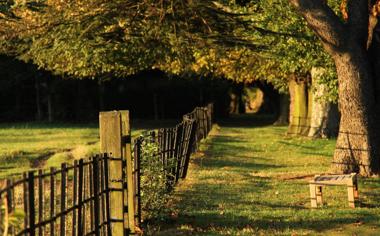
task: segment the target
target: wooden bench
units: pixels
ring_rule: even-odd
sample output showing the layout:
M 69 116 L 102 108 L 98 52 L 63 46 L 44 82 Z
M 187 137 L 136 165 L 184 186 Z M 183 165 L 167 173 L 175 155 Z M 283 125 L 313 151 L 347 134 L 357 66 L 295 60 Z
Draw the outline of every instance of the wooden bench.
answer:
M 343 185 L 347 186 L 348 196 L 348 202 L 350 207 L 355 208 L 355 200 L 357 200 L 359 196 L 358 193 L 358 188 L 357 177 L 356 173 L 345 175 L 316 175 L 313 180 L 309 182 L 310 186 L 311 204 L 311 208 L 316 208 L 319 204 L 323 204 L 322 190 L 322 186 L 335 185 L 333 186 L 339 185 Z

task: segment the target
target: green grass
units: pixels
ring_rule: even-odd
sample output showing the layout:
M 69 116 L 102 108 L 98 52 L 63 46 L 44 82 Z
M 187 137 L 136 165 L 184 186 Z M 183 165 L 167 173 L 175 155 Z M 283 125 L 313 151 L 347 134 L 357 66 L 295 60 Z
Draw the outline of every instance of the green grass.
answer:
M 193 158 L 188 178 L 179 184 L 173 198 L 168 204 L 164 220 L 155 225 L 149 225 L 148 234 L 159 235 L 378 235 L 380 228 L 380 179 L 359 179 L 360 208 L 352 209 L 348 208 L 347 193 L 345 187 L 324 187 L 324 198 L 326 205 L 318 209 L 310 209 L 308 182 L 314 174 L 328 173 L 336 140 L 314 140 L 303 138 L 285 137 L 286 127 L 279 127 L 267 126 L 259 120 L 247 123 L 248 119 L 235 119 L 221 124 L 221 130 L 214 129 L 210 137 L 202 146 L 202 152 Z
M 98 142 L 98 129 L 96 125 L 60 124 L 25 123 L 19 123 L 17 124 L 0 124 L 0 160 L 1 164 L 0 171 L 0 176 L 6 176 L 22 172 L 31 168 L 44 166 L 47 160 L 52 157 L 59 159 L 53 156 L 67 154 L 68 157 L 78 147 L 84 146 L 89 147 L 85 154 L 91 153 L 90 149 Z M 68 159 L 62 157 L 62 161 Z
M 51 166 L 58 166 L 63 162 L 91 156 L 99 152 L 99 133 L 98 124 L 71 124 L 65 123 L 61 124 L 33 123 L 12 123 L 8 124 L 0 124 L 0 178 L 17 175 L 25 171 L 35 168 L 39 168 Z M 160 121 L 138 120 L 132 123 L 132 135 L 135 136 L 140 134 L 143 130 L 174 126 L 177 122 L 173 120 Z

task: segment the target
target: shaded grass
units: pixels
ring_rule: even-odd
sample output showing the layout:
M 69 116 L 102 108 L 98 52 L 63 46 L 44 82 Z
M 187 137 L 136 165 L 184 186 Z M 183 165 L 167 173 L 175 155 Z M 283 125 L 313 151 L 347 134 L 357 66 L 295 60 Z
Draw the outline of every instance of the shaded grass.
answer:
M 308 181 L 315 174 L 328 173 L 335 144 L 335 140 L 313 140 L 302 138 L 285 137 L 286 127 L 277 127 L 261 125 L 257 126 L 242 124 L 234 126 L 225 122 L 220 131 L 213 130 L 211 137 L 202 145 L 203 154 L 195 156 L 191 165 L 188 179 L 180 183 L 173 198 L 168 204 L 168 212 L 164 221 L 151 226 L 148 230 L 148 234 L 159 235 L 377 235 L 380 229 L 380 203 L 379 199 L 380 179 L 359 179 L 359 189 L 361 200 L 360 207 L 355 209 L 348 208 L 346 188 L 342 187 L 325 187 L 324 197 L 326 205 L 318 209 L 310 209 Z M 237 125 L 240 119 L 236 118 L 231 123 Z

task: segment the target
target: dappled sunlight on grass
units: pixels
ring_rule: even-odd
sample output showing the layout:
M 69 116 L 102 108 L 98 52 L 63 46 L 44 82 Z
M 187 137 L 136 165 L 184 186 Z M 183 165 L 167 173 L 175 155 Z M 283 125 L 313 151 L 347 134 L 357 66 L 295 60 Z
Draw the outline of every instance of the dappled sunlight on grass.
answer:
M 315 140 L 304 138 L 285 137 L 286 127 L 277 127 L 261 125 L 256 127 L 243 124 L 235 126 L 231 125 L 224 125 L 219 132 L 213 133 L 209 139 L 204 142 L 201 148 L 204 155 L 194 157 L 188 178 L 179 185 L 172 200 L 168 204 L 167 216 L 158 230 L 151 226 L 148 233 L 156 235 L 319 235 L 352 235 L 356 234 L 365 235 L 373 235 L 380 230 L 380 201 L 378 193 L 380 188 L 380 179 L 359 179 L 360 207 L 355 209 L 348 208 L 346 188 L 340 186 L 336 187 L 326 187 L 324 194 L 325 205 L 319 209 L 310 209 L 308 181 L 316 174 L 328 173 L 332 158 L 335 140 Z

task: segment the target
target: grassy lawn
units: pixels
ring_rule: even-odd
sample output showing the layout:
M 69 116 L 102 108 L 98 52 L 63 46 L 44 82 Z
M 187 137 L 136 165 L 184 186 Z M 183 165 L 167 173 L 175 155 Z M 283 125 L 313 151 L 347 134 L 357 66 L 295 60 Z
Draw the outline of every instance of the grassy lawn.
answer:
M 0 124 L 0 160 L 1 164 L 0 171 L 1 176 L 18 173 L 29 169 L 32 167 L 40 167 L 46 164 L 51 165 L 55 165 L 59 162 L 67 160 L 76 157 L 89 155 L 98 148 L 98 127 L 94 125 L 52 124 L 26 123 L 20 123 L 16 124 Z
M 151 225 L 148 234 L 157 235 L 377 235 L 380 231 L 380 179 L 359 179 L 360 208 L 352 209 L 348 208 L 347 193 L 345 187 L 327 187 L 324 191 L 324 198 L 326 205 L 318 209 L 310 209 L 308 181 L 315 174 L 329 173 L 329 169 L 334 148 L 335 140 L 312 140 L 304 138 L 285 137 L 286 127 L 278 127 L 268 126 L 260 120 L 245 119 L 236 118 L 222 124 L 220 129 L 214 129 L 209 138 L 202 146 L 202 153 L 193 158 L 188 178 L 180 183 L 167 207 L 163 219 L 157 226 Z
M 38 168 L 50 166 L 58 166 L 63 162 L 91 156 L 99 152 L 99 133 L 98 124 L 57 124 L 35 123 L 15 123 L 13 124 L 0 124 L 0 178 L 21 173 L 32 168 Z M 172 126 L 176 124 L 175 120 L 157 121 L 136 120 L 132 122 L 132 136 L 138 135 L 144 130 Z

